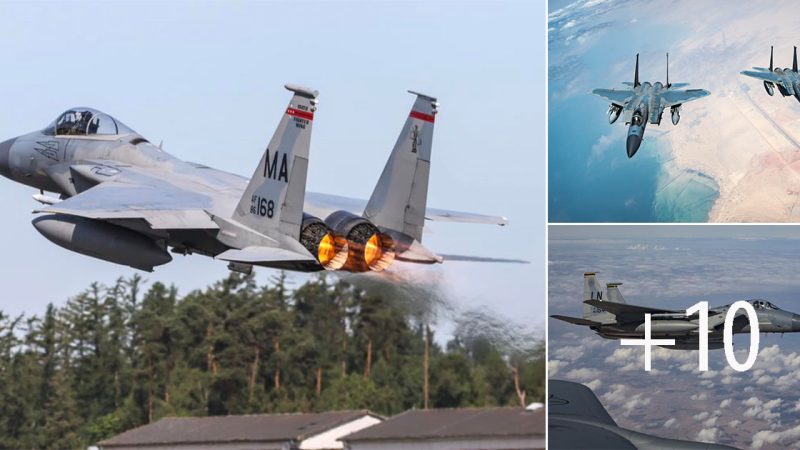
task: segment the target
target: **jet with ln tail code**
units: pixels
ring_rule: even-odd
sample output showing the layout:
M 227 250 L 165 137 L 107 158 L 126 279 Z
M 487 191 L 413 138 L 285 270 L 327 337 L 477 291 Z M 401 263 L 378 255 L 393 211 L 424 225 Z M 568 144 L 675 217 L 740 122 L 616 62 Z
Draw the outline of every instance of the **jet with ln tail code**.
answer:
M 687 350 L 697 350 L 699 343 L 699 315 L 686 316 L 685 311 L 639 306 L 626 303 L 619 289 L 622 283 L 608 283 L 604 292 L 594 272 L 584 273 L 584 297 L 583 314 L 581 318 L 559 315 L 550 315 L 553 318 L 577 325 L 586 326 L 602 337 L 608 339 L 643 339 L 645 332 L 644 326 L 645 314 L 651 314 L 651 338 L 675 338 L 675 345 L 662 347 L 670 349 Z M 748 301 L 753 307 L 757 315 L 760 333 L 772 333 L 800 332 L 800 315 L 783 310 L 766 300 L 754 299 Z M 723 349 L 723 328 L 726 315 L 732 304 L 708 309 L 709 333 L 708 339 L 709 349 Z M 738 310 L 733 322 L 733 334 L 750 333 L 750 323 L 744 310 Z

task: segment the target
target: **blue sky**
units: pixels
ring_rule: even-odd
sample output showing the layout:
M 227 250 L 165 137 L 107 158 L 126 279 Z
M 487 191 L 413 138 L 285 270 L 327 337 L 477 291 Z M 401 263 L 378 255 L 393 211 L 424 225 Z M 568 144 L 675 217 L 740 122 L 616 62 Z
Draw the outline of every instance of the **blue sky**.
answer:
M 800 334 L 761 334 L 759 355 L 753 368 L 743 373 L 735 372 L 726 365 L 723 350 L 709 352 L 710 371 L 699 373 L 697 351 L 654 349 L 651 373 L 644 372 L 642 348 L 621 347 L 617 341 L 603 339 L 587 329 L 549 318 L 549 374 L 551 378 L 577 381 L 591 386 L 616 421 L 622 426 L 662 436 L 730 444 L 739 448 L 778 449 L 796 445 L 800 436 L 800 370 Z M 624 282 L 620 289 L 626 301 L 631 304 L 682 310 L 700 301 L 708 301 L 712 307 L 745 299 L 764 298 L 786 310 L 800 313 L 799 282 L 797 277 L 800 236 L 796 226 L 651 225 L 644 226 L 551 226 L 549 236 L 549 313 L 581 317 L 584 272 L 597 270 L 600 283 Z M 740 362 L 745 361 L 749 343 L 746 335 L 734 337 L 734 349 Z
M 86 105 L 106 111 L 178 157 L 241 174 L 251 173 L 289 98 L 284 82 L 307 85 L 321 91 L 312 142 L 308 190 L 364 198 L 370 194 L 412 103 L 411 89 L 437 96 L 441 104 L 434 137 L 429 206 L 506 215 L 512 224 L 507 228 L 456 224 L 433 224 L 424 244 L 439 252 L 529 259 L 530 265 L 454 263 L 411 271 L 407 277 L 431 279 L 443 284 L 457 310 L 482 309 L 541 330 L 544 305 L 544 66 L 544 6 L 529 2 L 452 2 L 212 2 L 0 3 L 0 57 L 3 73 L 0 84 L 0 137 L 7 138 L 43 127 L 69 106 Z M 47 302 L 60 304 L 95 280 L 107 283 L 134 270 L 73 254 L 49 243 L 30 226 L 34 190 L 4 179 L 0 181 L 4 202 L 0 282 L 5 287 L 0 309 L 12 313 L 42 313 Z M 225 264 L 198 256 L 179 258 L 145 278 L 176 283 L 184 293 L 226 276 Z M 261 269 L 258 278 L 265 281 L 272 271 Z

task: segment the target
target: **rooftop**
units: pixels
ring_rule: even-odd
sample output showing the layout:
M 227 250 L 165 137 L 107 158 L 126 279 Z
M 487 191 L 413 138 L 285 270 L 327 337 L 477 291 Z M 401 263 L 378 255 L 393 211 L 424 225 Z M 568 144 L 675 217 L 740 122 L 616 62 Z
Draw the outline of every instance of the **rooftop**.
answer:
M 497 407 L 490 408 L 411 410 L 390 418 L 383 422 L 347 436 L 342 440 L 351 441 L 400 439 L 515 437 L 545 437 L 545 409 L 541 408 L 532 411 L 517 407 Z
M 315 413 L 240 415 L 200 417 L 169 417 L 127 431 L 97 444 L 103 447 L 110 448 L 116 446 L 226 443 L 239 442 L 269 442 L 294 440 L 299 441 L 368 415 L 380 417 L 366 410 L 339 411 Z

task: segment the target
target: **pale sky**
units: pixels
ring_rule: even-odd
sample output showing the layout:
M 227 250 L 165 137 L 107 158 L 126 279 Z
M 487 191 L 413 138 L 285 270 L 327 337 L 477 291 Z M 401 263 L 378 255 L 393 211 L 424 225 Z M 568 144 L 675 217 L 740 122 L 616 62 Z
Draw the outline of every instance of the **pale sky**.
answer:
M 544 327 L 545 127 L 544 109 L 545 5 L 534 2 L 299 2 L 221 3 L 146 2 L 0 3 L 0 103 L 0 137 L 4 139 L 42 128 L 66 108 L 79 105 L 91 106 L 110 114 L 180 158 L 245 175 L 251 174 L 291 95 L 281 87 L 288 81 L 320 90 L 320 107 L 314 119 L 308 190 L 366 199 L 374 186 L 414 99 L 407 88 L 438 97 L 441 105 L 435 129 L 429 197 L 429 206 L 508 216 L 510 227 L 433 223 L 423 243 L 437 252 L 528 259 L 529 265 L 453 263 L 420 271 L 441 278 L 457 309 L 482 308 L 540 330 Z M 47 302 L 59 305 L 93 281 L 108 283 L 135 270 L 71 253 L 46 241 L 30 224 L 34 190 L 2 178 L 0 186 L 4 203 L 0 282 L 5 287 L 0 309 L 8 313 L 42 313 Z M 225 263 L 200 256 L 178 257 L 145 278 L 177 284 L 183 294 L 226 276 Z M 264 281 L 274 272 L 260 268 L 258 278 Z

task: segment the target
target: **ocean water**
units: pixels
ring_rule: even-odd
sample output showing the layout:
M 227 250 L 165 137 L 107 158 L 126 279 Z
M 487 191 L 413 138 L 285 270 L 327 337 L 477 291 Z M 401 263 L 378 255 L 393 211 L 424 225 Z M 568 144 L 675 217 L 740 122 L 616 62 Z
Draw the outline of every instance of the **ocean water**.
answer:
M 610 125 L 606 118 L 607 102 L 589 93 L 594 87 L 623 88 L 620 82 L 633 80 L 634 54 L 641 52 L 640 78 L 653 82 L 663 80 L 664 61 L 655 57 L 669 50 L 669 44 L 679 42 L 684 33 L 680 26 L 657 26 L 631 16 L 628 8 L 619 8 L 589 19 L 565 17 L 556 23 L 550 23 L 548 95 L 548 215 L 551 222 L 707 222 L 709 212 L 719 195 L 717 184 L 705 174 L 691 170 L 678 170 L 671 161 L 671 151 L 659 136 L 673 127 L 667 115 L 661 126 L 648 125 L 642 145 L 634 158 L 627 159 L 625 147 L 627 126 L 619 122 Z M 630 59 L 630 73 L 619 77 L 619 63 Z M 563 26 L 574 20 L 578 25 Z
M 662 165 L 657 178 L 657 187 L 654 205 L 654 220 L 661 222 L 704 222 L 708 220 L 709 213 L 719 195 L 719 188 L 717 183 L 710 177 L 702 172 L 690 169 L 679 170 L 671 162 L 667 162 Z

